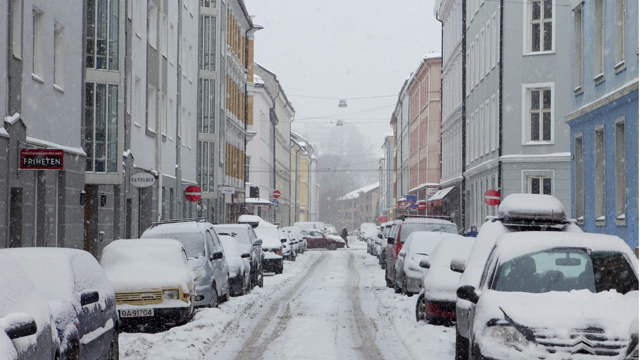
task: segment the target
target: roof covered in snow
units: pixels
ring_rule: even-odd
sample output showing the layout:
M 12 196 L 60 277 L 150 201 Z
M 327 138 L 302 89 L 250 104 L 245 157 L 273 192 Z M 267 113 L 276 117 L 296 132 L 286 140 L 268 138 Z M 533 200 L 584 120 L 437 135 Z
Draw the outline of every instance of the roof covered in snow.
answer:
M 338 199 L 339 200 L 353 200 L 359 198 L 360 194 L 363 193 L 367 193 L 379 187 L 379 182 L 376 182 L 376 183 L 366 186 L 348 193 Z

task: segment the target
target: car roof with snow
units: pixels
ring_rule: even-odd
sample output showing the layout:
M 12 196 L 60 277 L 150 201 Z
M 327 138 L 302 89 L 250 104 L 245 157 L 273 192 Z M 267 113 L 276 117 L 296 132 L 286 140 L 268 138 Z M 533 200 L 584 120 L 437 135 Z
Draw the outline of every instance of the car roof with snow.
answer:
M 89 289 L 99 291 L 101 303 L 108 297 L 113 297 L 113 287 L 95 258 L 89 253 L 83 250 L 64 248 L 48 248 L 17 248 L 7 249 L 6 253 L 22 264 L 25 271 L 36 285 L 49 300 L 74 301 L 80 306 L 79 299 L 74 295 L 78 292 Z
M 533 194 L 510 194 L 502 201 L 498 208 L 498 217 L 502 219 L 516 219 L 533 221 L 534 220 L 539 221 L 562 222 L 566 220 L 565 210 L 562 204 L 558 199 L 551 195 Z
M 197 233 L 202 232 L 214 225 L 210 223 L 202 221 L 184 221 L 182 222 L 177 222 L 155 223 L 149 228 L 144 231 L 141 237 L 152 237 L 155 235 L 173 233 Z
M 554 248 L 584 248 L 594 251 L 606 251 L 623 253 L 628 254 L 634 264 L 637 272 L 637 260 L 628 244 L 620 238 L 616 236 L 600 234 L 586 233 L 544 232 L 515 232 L 501 235 L 496 242 L 495 249 L 498 253 L 501 262 L 505 262 L 517 257 L 532 253 Z

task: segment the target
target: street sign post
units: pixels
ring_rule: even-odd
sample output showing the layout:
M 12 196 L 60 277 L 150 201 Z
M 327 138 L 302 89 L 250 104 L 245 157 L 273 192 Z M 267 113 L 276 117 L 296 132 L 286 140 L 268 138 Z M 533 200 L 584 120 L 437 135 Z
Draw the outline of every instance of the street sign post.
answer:
M 418 209 L 419 211 L 423 211 L 426 210 L 427 206 L 426 202 L 422 201 L 421 200 L 418 204 Z
M 199 201 L 201 198 L 201 188 L 197 186 L 193 185 L 188 187 L 187 187 L 185 191 L 185 197 L 188 201 L 195 202 Z
M 490 189 L 485 192 L 484 199 L 485 203 L 490 206 L 495 206 L 500 204 L 501 198 L 500 192 L 496 190 Z
M 152 186 L 155 182 L 155 177 L 153 174 L 142 172 L 134 174 L 130 178 L 130 184 L 135 187 L 142 188 L 148 187 Z
M 274 190 L 272 194 L 273 197 L 277 199 L 278 198 L 281 196 L 281 192 L 278 190 Z

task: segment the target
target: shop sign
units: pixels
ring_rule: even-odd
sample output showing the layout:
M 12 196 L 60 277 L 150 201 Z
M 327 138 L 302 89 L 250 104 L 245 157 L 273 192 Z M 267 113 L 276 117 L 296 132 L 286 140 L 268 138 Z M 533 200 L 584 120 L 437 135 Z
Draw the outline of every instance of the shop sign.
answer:
M 130 181 L 131 185 L 132 185 L 139 188 L 145 188 L 154 185 L 155 181 L 155 176 L 152 174 L 144 172 L 140 172 L 140 173 L 135 174 L 130 177 Z
M 64 151 L 59 149 L 22 149 L 20 152 L 20 163 L 19 165 L 21 170 L 62 170 L 64 161 Z

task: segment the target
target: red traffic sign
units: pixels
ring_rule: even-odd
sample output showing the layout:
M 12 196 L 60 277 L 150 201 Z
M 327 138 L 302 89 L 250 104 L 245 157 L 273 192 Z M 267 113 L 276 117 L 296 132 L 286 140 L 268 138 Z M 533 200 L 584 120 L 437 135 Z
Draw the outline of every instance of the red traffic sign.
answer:
M 185 197 L 188 201 L 195 202 L 199 201 L 201 198 L 201 188 L 197 186 L 193 185 L 192 186 L 188 186 L 185 191 Z
M 500 192 L 496 190 L 491 189 L 486 191 L 484 196 L 484 200 L 487 205 L 492 206 L 498 205 L 500 204 L 501 198 Z
M 422 201 L 421 200 L 418 204 L 418 210 L 423 211 L 427 209 L 427 205 L 426 202 Z
M 273 197 L 277 199 L 278 198 L 281 196 L 281 192 L 278 190 L 274 190 L 272 194 Z

